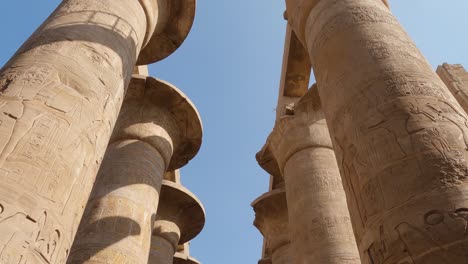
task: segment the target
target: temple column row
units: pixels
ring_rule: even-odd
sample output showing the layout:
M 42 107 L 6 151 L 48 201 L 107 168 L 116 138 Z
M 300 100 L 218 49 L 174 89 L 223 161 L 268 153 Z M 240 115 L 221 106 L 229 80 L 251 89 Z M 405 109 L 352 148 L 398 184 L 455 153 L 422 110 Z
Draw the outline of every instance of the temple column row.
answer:
M 66 0 L 61 3 L 54 12 L 23 45 L 0 71 L 0 107 L 3 114 L 0 118 L 0 249 L 0 263 L 65 263 L 97 173 L 113 130 L 135 64 L 149 64 L 170 55 L 183 41 L 191 28 L 195 9 L 195 0 L 181 1 L 140 0 L 120 1 Z M 156 162 L 154 167 L 149 168 L 148 187 L 157 188 L 156 178 L 167 155 L 151 148 L 149 143 L 136 138 L 126 138 L 113 141 L 108 154 L 124 162 L 129 158 L 121 149 L 150 154 L 147 161 Z M 105 184 L 99 195 L 111 202 L 128 201 L 130 208 L 136 197 L 128 198 L 142 186 L 116 191 L 122 198 L 112 198 L 103 194 L 116 186 L 128 184 L 130 180 L 123 177 L 122 172 L 114 179 L 104 179 Z M 152 198 L 156 197 L 157 192 L 147 190 Z M 149 165 L 134 163 L 134 167 Z M 112 169 L 105 165 L 104 171 Z M 154 205 L 148 210 L 155 211 Z M 121 227 L 128 224 L 116 224 Z
M 150 256 L 150 248 L 158 248 L 159 254 L 171 257 L 156 263 L 171 263 L 179 240 L 185 243 L 201 231 L 204 223 L 204 211 L 200 202 L 187 190 L 181 186 L 163 179 L 166 171 L 172 171 L 181 167 L 194 157 L 201 145 L 202 128 L 198 113 L 188 98 L 180 91 L 169 83 L 148 76 L 134 75 L 128 90 L 93 191 L 72 249 L 68 263 L 115 263 L 119 261 L 138 264 L 155 263 Z M 156 231 L 159 237 L 165 241 L 154 240 Z M 196 222 L 196 226 L 190 225 Z
M 255 225 L 264 236 L 265 241 L 264 258 L 258 263 L 360 263 L 359 257 L 353 233 L 344 192 L 334 152 L 316 86 L 308 89 L 311 67 L 307 51 L 289 25 L 286 31 L 286 37 L 275 127 L 262 150 L 257 155 L 257 162 L 272 176 L 271 191 L 258 198 L 252 205 L 256 213 Z
M 326 123 L 321 108 L 320 100 L 316 86 L 314 86 L 294 104 L 293 112 L 279 118 L 264 148 L 257 155 L 258 162 L 265 167 L 265 160 L 269 160 L 273 157 L 272 162 L 277 162 L 277 167 L 284 180 L 287 207 L 283 211 L 288 214 L 288 223 L 284 228 L 289 231 L 289 236 L 291 240 L 290 254 L 294 257 L 294 263 L 360 263 L 360 260 L 353 233 L 345 195 Z M 274 167 L 270 165 L 266 169 Z
M 468 209 L 467 167 L 468 147 L 468 117 L 392 14 L 386 5 L 380 0 L 354 0 L 336 1 L 314 0 L 286 0 L 288 19 L 298 38 L 307 49 L 316 79 L 321 100 L 350 207 L 351 217 L 362 263 L 467 263 L 466 250 L 468 239 L 465 235 Z M 284 174 L 289 170 L 286 165 Z M 313 100 L 308 105 L 313 106 Z

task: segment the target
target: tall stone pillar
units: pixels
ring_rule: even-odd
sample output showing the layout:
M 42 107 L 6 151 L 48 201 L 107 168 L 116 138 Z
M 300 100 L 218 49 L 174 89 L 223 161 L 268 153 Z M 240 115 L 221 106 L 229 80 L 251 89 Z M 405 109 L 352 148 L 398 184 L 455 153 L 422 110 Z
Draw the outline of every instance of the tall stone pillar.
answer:
M 326 123 L 322 110 L 316 86 L 313 86 L 296 104 L 292 115 L 282 117 L 278 120 L 263 150 L 256 155 L 260 164 L 270 151 L 274 156 L 284 178 L 289 216 L 289 230 L 291 241 L 291 252 L 294 257 L 294 263 L 334 263 L 338 264 L 349 263 L 360 263 L 359 257 L 352 229 L 344 191 Z
M 68 263 L 74 264 L 93 263 L 121 263 L 146 264 L 148 260 L 152 233 L 164 174 L 167 169 L 174 170 L 186 164 L 197 153 L 201 143 L 202 128 L 198 114 L 192 103 L 175 87 L 165 82 L 150 77 L 134 75 L 126 96 L 114 131 L 102 165 L 99 172 L 95 186 L 76 237 Z
M 436 72 L 454 96 L 458 102 L 467 113 L 468 111 L 468 73 L 461 64 L 455 64 L 451 65 L 451 64 L 444 63 L 444 64 L 438 67 Z
M 199 234 L 203 228 L 205 221 L 205 212 L 203 206 L 196 196 L 180 184 L 166 180 L 165 179 L 162 186 L 159 207 L 157 213 L 151 240 L 151 249 L 148 264 L 173 264 L 174 256 L 177 251 L 179 244 L 183 244 L 191 240 Z
M 260 261 L 259 263 L 283 264 L 293 264 L 290 246 L 291 246 L 288 230 L 288 209 L 286 201 L 286 194 L 284 188 L 272 190 L 264 194 L 255 200 L 252 205 L 256 214 L 254 224 L 263 235 L 265 240 L 265 250 L 268 256 Z
M 0 165 L 0 263 L 65 263 L 68 253 L 119 111 L 125 88 L 130 80 L 133 68 L 142 47 L 150 49 L 162 43 L 151 41 L 166 36 L 171 31 L 165 25 L 174 23 L 172 1 L 170 5 L 159 5 L 165 1 L 147 0 L 114 1 L 110 0 L 65 0 L 26 42 L 0 71 Z M 179 1 L 185 3 L 195 1 Z
M 344 183 L 350 203 L 352 220 L 363 263 L 438 263 L 467 263 L 468 257 L 466 253 L 467 239 L 466 233 L 468 205 L 467 178 L 468 118 L 413 42 L 381 0 L 349 0 L 337 1 L 315 0 L 286 0 L 289 21 L 299 38 L 307 47 L 316 78 L 326 118 L 334 144 Z

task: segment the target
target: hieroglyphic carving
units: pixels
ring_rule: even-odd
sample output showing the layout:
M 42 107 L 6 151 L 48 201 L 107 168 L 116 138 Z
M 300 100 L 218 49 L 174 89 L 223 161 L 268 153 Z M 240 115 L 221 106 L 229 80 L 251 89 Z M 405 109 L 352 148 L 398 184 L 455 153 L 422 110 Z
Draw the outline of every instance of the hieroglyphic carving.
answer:
M 322 100 L 324 104 L 324 110 L 340 163 L 349 203 L 357 206 L 350 206 L 353 225 L 359 227 L 359 222 L 364 222 L 364 227 L 354 229 L 364 264 L 403 263 L 407 264 L 466 263 L 466 253 L 460 254 L 468 238 L 453 233 L 456 224 L 428 226 L 422 219 L 428 208 L 435 207 L 465 208 L 468 173 L 468 118 L 407 35 L 389 11 L 379 1 L 365 0 L 321 1 L 309 2 L 286 0 L 289 23 L 308 49 Z M 430 223 L 437 223 L 442 217 L 436 213 Z M 436 232 L 442 238 L 438 240 L 433 237 Z M 457 233 L 465 234 L 464 228 Z M 428 234 L 427 228 L 433 230 Z
M 430 257 L 430 263 L 437 263 L 444 264 L 459 263 L 458 261 L 464 258 L 465 253 L 465 249 L 468 243 L 463 241 L 467 234 L 467 226 L 468 222 L 467 215 L 468 209 L 464 208 L 459 208 L 452 211 L 439 210 L 437 209 L 428 211 L 421 219 L 422 225 L 417 225 L 407 222 L 402 222 L 395 227 L 395 231 L 398 235 L 401 242 L 405 245 L 405 249 L 414 264 L 428 263 Z M 431 256 L 425 256 L 432 248 L 437 248 L 439 254 L 428 254 Z M 459 243 L 450 244 L 454 237 Z
M 383 8 L 378 10 L 374 7 L 353 7 L 341 12 L 334 12 L 333 17 L 327 19 L 325 24 L 316 25 L 312 30 L 315 35 L 310 51 L 318 50 L 326 44 L 333 36 L 339 32 L 346 31 L 354 27 L 358 23 L 364 24 L 371 23 L 384 23 L 392 25 L 397 25 L 398 21 Z M 323 21 L 326 19 L 320 19 Z
M 47 211 L 40 212 L 35 216 L 28 215 L 11 206 L 2 206 L 3 210 L 0 214 L 0 235 L 8 238 L 4 243 L 0 245 L 0 263 L 16 263 L 20 264 L 35 263 L 39 261 L 45 261 L 48 263 L 55 263 L 55 261 L 62 260 L 67 257 L 70 245 L 70 242 L 63 238 L 60 230 L 61 226 L 57 225 L 56 221 L 48 216 Z M 12 222 L 20 225 L 19 229 L 13 229 L 9 228 L 8 222 Z
M 130 79 L 131 71 L 145 35 L 145 15 L 139 2 L 118 3 L 111 1 L 66 1 L 59 6 L 57 11 L 39 28 L 0 72 L 0 195 L 0 202 L 4 208 L 0 218 L 0 235 L 1 263 L 64 263 L 101 161 L 120 107 L 125 87 Z

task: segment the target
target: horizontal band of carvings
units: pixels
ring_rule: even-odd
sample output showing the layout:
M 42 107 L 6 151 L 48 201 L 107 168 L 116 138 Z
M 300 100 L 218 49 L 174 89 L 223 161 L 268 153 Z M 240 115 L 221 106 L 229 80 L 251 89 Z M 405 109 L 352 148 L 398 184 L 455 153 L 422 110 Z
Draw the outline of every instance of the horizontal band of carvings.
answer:
M 181 185 L 167 180 L 163 180 L 158 209 L 156 217 L 156 221 L 161 220 L 175 223 L 180 231 L 180 237 L 178 243 L 175 247 L 179 244 L 182 244 L 191 240 L 199 234 L 203 228 L 205 223 L 205 210 L 202 204 L 196 196 L 187 189 Z
M 196 0 L 157 0 L 158 15 L 157 20 L 154 24 L 153 22 L 154 28 L 149 27 L 149 30 L 152 30 L 151 36 L 146 45 L 141 51 L 137 63 L 139 65 L 145 65 L 157 62 L 167 57 L 177 50 L 182 44 L 190 32 L 195 16 L 196 4 Z
M 120 115 L 117 121 L 111 140 L 111 142 L 124 139 L 139 139 L 151 145 L 163 154 L 169 171 L 177 169 L 188 163 L 198 152 L 201 146 L 203 129 L 199 113 L 193 104 L 186 96 L 186 95 L 170 83 L 151 77 L 139 75 L 134 75 L 130 84 L 124 100 Z
M 292 26 L 299 40 L 304 44 L 306 37 L 305 38 L 306 25 L 311 13 L 315 6 L 317 6 L 321 2 L 325 2 L 323 4 L 333 3 L 333 1 L 309 0 L 286 0 L 286 11 L 288 19 L 288 23 Z M 388 8 L 390 8 L 388 0 L 382 0 L 382 3 Z

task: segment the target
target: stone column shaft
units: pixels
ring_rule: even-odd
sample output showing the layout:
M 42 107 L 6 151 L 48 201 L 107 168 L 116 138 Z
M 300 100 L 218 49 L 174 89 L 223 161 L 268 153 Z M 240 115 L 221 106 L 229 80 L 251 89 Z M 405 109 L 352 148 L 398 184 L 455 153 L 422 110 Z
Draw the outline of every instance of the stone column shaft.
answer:
M 0 263 L 64 263 L 68 254 L 84 208 L 118 114 L 123 95 L 144 40 L 147 36 L 147 16 L 156 16 L 155 1 L 68 0 L 62 2 L 56 10 L 35 32 L 0 71 L 0 185 Z
M 103 163 L 100 169 L 96 183 L 78 232 L 69 260 L 70 264 L 99 263 L 119 263 L 146 264 L 150 253 L 151 236 L 158 206 L 162 182 L 167 168 L 176 169 L 185 164 L 197 153 L 201 142 L 201 125 L 195 109 L 188 99 L 174 87 L 169 84 L 150 77 L 135 75 L 129 88 Z
M 151 248 L 149 257 L 150 261 L 149 260 L 148 264 L 168 264 L 173 263 L 174 254 L 175 252 L 173 247 L 171 243 L 162 237 L 156 236 L 152 236 L 151 241 Z
M 307 47 L 316 78 L 326 117 L 335 148 L 350 206 L 352 220 L 363 264 L 396 263 L 453 264 L 466 263 L 468 259 L 465 249 L 468 241 L 466 234 L 468 199 L 467 177 L 468 117 L 432 69 L 427 61 L 387 7 L 379 0 L 350 0 L 336 1 L 314 0 L 286 0 L 289 21 L 299 38 Z
M 146 264 L 148 259 L 153 221 L 156 214 L 162 179 L 165 169 L 164 157 L 152 146 L 142 141 L 136 140 L 122 140 L 109 145 L 97 178 L 96 184 L 88 204 L 68 262 L 72 264 L 97 263 L 117 263 L 121 261 L 125 263 Z
M 294 114 L 280 118 L 268 140 L 268 146 L 276 158 L 285 181 L 289 218 L 289 230 L 291 242 L 291 250 L 294 257 L 294 263 L 302 264 L 311 263 L 333 263 L 337 264 L 350 263 L 360 263 L 359 257 L 352 229 L 344 191 L 326 123 L 321 109 L 321 105 L 316 86 L 313 86 L 306 95 L 301 98 L 294 108 Z

